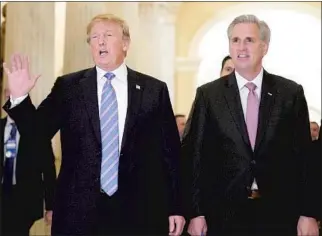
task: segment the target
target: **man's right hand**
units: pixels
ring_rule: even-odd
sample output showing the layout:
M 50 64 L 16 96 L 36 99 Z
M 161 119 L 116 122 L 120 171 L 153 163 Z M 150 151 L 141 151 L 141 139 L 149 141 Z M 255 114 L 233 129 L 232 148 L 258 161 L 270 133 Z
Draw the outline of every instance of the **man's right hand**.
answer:
M 188 232 L 191 236 L 195 236 L 206 235 L 207 231 L 207 225 L 205 217 L 201 216 L 197 217 L 196 217 L 190 220 L 190 223 L 188 228 Z
M 3 67 L 8 77 L 8 88 L 13 99 L 24 96 L 25 95 L 29 93 L 35 85 L 37 80 L 40 76 L 41 75 L 33 76 L 31 75 L 29 69 L 29 60 L 27 56 L 24 56 L 19 54 L 15 54 L 11 56 L 11 71 L 5 62 L 4 64 L 3 62 Z

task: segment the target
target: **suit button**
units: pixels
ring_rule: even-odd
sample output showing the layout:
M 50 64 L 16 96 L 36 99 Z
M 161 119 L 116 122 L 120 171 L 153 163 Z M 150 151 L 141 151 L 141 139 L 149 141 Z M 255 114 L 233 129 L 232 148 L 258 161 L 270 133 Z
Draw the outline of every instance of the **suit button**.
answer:
M 256 161 L 254 160 L 252 160 L 251 163 L 252 165 L 256 165 Z

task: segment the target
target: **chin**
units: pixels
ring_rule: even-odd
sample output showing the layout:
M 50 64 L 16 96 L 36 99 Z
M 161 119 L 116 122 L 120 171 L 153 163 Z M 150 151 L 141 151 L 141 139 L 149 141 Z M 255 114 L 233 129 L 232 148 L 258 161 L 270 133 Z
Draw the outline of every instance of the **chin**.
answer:
M 234 68 L 236 69 L 239 70 L 237 69 L 242 70 L 246 70 L 250 68 L 250 66 L 248 65 L 239 65 Z
M 105 60 L 99 60 L 98 59 L 97 64 L 105 66 L 109 64 L 109 62 Z

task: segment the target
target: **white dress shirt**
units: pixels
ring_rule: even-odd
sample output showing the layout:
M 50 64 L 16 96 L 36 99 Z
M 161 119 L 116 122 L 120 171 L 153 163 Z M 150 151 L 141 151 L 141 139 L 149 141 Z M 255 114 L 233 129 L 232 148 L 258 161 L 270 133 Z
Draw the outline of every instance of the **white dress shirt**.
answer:
M 243 110 L 245 121 L 246 121 L 247 101 L 249 90 L 245 85 L 250 82 L 254 83 L 256 86 L 255 92 L 257 95 L 260 102 L 262 84 L 263 76 L 263 68 L 262 68 L 259 74 L 251 81 L 248 80 L 244 78 L 235 70 L 235 74 L 239 90 L 241 102 Z M 256 179 L 255 178 L 251 187 L 252 190 L 257 190 L 258 188 L 256 181 Z
M 261 94 L 261 92 L 263 76 L 263 68 L 262 68 L 259 74 L 251 81 L 248 80 L 244 78 L 236 71 L 235 70 L 235 74 L 239 90 L 240 94 L 240 97 L 244 115 L 245 120 L 246 120 L 247 102 L 247 101 L 249 90 L 245 85 L 250 82 L 254 83 L 256 86 L 255 92 L 257 95 L 260 102 Z
M 8 115 L 7 117 L 7 121 L 5 126 L 4 135 L 4 141 L 3 145 L 6 143 L 9 138 L 10 134 L 12 128 L 11 123 L 15 123 L 14 122 Z M 16 149 L 17 147 L 16 157 L 14 158 L 13 181 L 14 186 L 16 183 L 16 161 L 18 153 L 18 149 L 20 137 L 18 130 L 17 129 L 16 138 Z M 4 147 L 4 163 L 5 165 L 6 158 L 5 151 L 6 153 L 5 146 Z M 3 178 L 2 181 L 3 183 Z
M 123 63 L 123 64 L 113 71 L 107 71 L 113 73 L 115 76 L 112 80 L 111 82 L 116 94 L 117 100 L 118 111 L 119 133 L 119 152 L 121 151 L 121 147 L 124 130 L 126 116 L 128 104 L 128 81 L 127 76 L 128 72 L 125 63 Z M 107 79 L 104 76 L 107 72 L 96 66 L 97 74 L 97 91 L 99 111 L 100 111 L 101 107 L 101 101 L 103 88 L 105 83 Z

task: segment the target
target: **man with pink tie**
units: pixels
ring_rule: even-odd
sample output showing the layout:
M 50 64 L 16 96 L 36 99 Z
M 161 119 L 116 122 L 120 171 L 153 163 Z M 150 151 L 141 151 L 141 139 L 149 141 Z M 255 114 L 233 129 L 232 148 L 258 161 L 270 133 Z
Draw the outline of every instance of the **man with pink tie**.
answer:
M 235 68 L 235 72 L 197 88 L 196 97 L 187 124 L 182 143 L 182 153 L 188 177 L 186 185 L 188 200 L 188 217 L 190 221 L 188 232 L 192 235 L 295 235 L 318 235 L 318 229 L 316 220 L 317 212 L 308 194 L 309 179 L 307 173 L 308 156 L 311 140 L 307 105 L 302 86 L 290 80 L 269 73 L 263 68 L 262 61 L 268 50 L 270 39 L 270 30 L 267 24 L 253 15 L 243 15 L 234 19 L 228 28 L 229 49 Z

